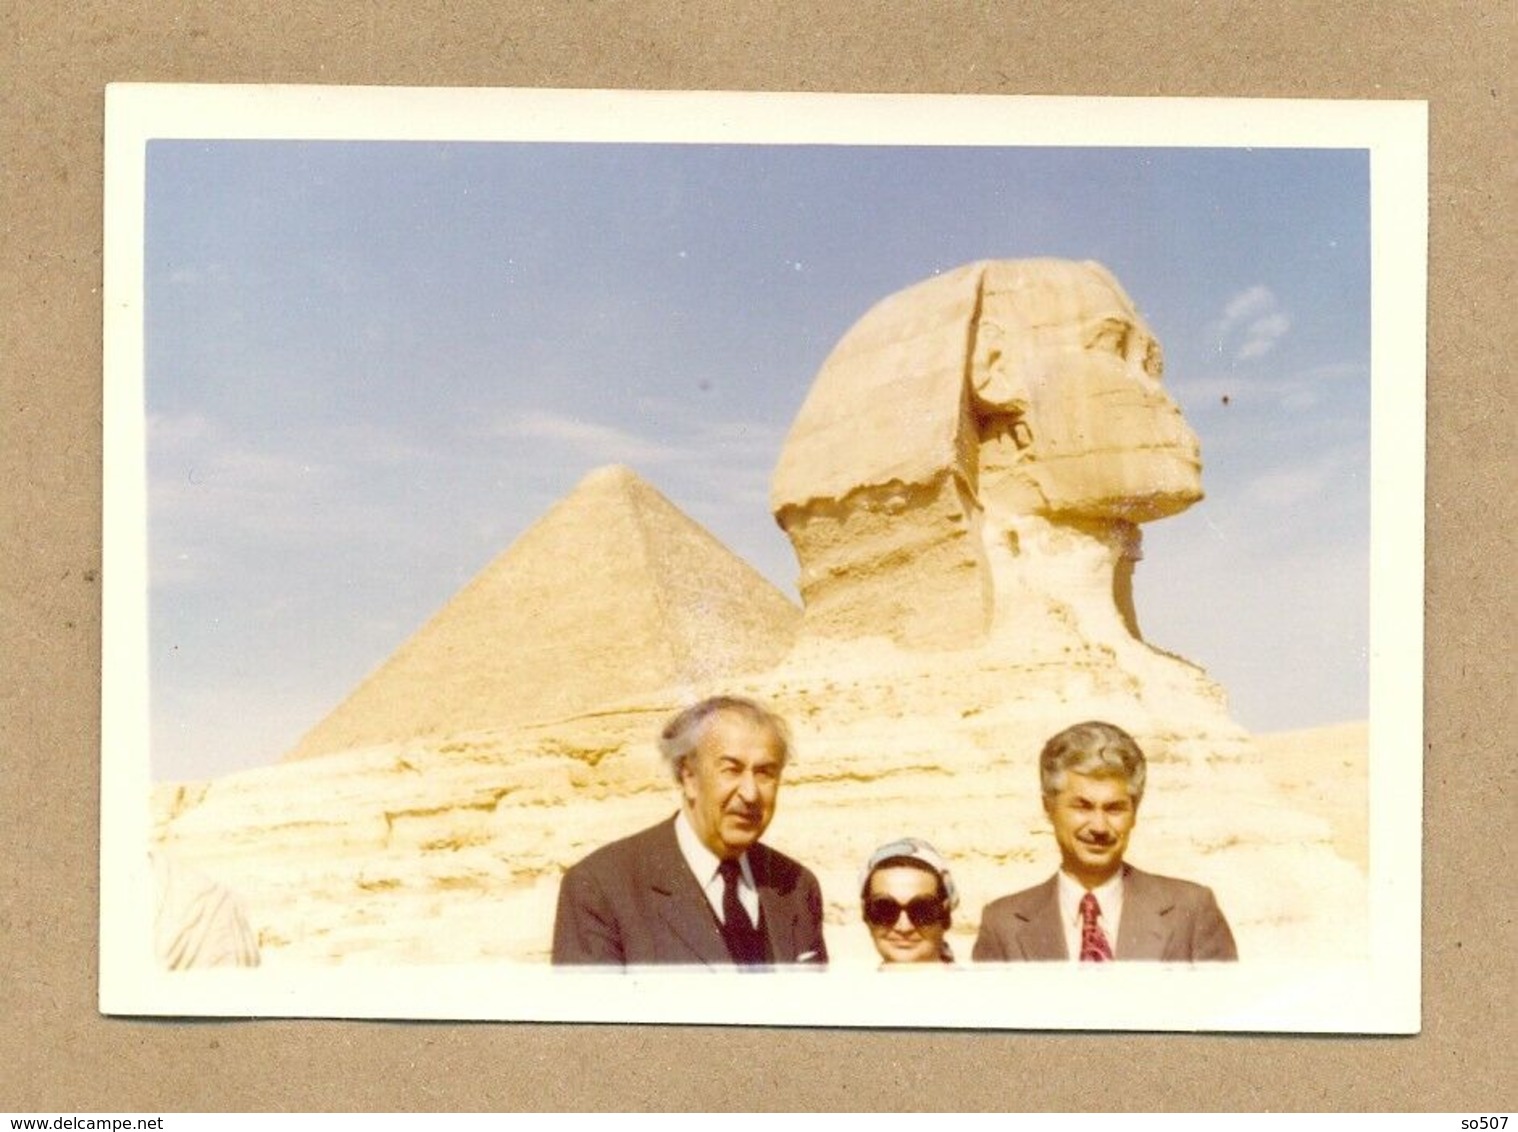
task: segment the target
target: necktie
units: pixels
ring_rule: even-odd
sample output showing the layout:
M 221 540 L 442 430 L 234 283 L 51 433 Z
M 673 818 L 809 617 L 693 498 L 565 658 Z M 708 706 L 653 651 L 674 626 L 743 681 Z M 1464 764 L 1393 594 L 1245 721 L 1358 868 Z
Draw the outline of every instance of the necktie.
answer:
M 722 920 L 721 933 L 734 962 L 742 966 L 763 964 L 766 960 L 763 934 L 755 927 L 739 898 L 740 865 L 736 859 L 726 859 L 719 864 L 719 874 L 723 881 Z
M 722 917 L 724 925 L 730 929 L 751 923 L 739 897 L 740 866 L 736 859 L 725 859 L 720 862 L 719 873 L 723 881 Z
M 1098 922 L 1100 907 L 1094 893 L 1087 892 L 1082 898 L 1079 907 L 1081 918 L 1081 943 L 1079 960 L 1083 962 L 1097 962 L 1113 960 L 1113 953 L 1110 945 Z

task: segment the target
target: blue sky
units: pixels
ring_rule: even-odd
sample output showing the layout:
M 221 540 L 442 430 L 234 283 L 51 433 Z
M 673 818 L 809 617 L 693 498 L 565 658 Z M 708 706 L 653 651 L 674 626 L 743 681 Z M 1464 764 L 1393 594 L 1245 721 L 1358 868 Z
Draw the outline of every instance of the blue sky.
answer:
M 767 482 L 785 432 L 831 346 L 876 299 L 970 259 L 1051 256 L 1100 260 L 1116 274 L 1164 345 L 1167 384 L 1202 440 L 1206 500 L 1179 517 L 1147 525 L 1135 596 L 1146 638 L 1203 665 L 1227 688 L 1236 718 L 1257 731 L 1366 718 L 1370 391 L 1368 158 L 1364 150 L 1015 148 L 175 140 L 148 144 L 145 284 L 153 778 L 199 778 L 272 762 L 591 467 L 626 462 L 788 593 L 794 594 L 795 558 L 767 512 Z

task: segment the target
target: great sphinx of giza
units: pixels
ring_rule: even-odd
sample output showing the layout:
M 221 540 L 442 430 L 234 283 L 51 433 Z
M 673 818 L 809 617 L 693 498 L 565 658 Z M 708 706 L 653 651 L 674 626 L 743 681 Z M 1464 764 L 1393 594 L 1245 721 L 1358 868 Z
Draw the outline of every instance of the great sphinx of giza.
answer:
M 1161 384 L 1161 348 L 1112 274 L 1096 263 L 1034 259 L 972 262 L 879 301 L 850 329 L 825 361 L 785 443 L 772 483 L 772 511 L 796 548 L 807 635 L 829 637 L 885 636 L 908 648 L 963 648 L 1027 638 L 1078 613 L 1085 641 L 1135 642 L 1139 636 L 1130 583 L 1142 540 L 1138 524 L 1177 513 L 1202 498 L 1199 443 Z

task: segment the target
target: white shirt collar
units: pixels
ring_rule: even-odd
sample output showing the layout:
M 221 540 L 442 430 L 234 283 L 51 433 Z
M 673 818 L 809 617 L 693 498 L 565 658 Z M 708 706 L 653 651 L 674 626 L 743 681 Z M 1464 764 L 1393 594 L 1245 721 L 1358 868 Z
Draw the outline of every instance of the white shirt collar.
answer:
M 1082 926 L 1080 904 L 1088 889 L 1062 869 L 1057 874 L 1057 889 L 1061 922 L 1069 956 L 1073 961 L 1079 957 Z M 1089 890 L 1096 898 L 1100 908 L 1098 923 L 1112 948 L 1116 950 L 1123 905 L 1125 865 L 1117 870 L 1112 877 L 1094 889 Z
M 676 839 L 681 854 L 706 896 L 716 916 L 721 920 L 724 885 L 719 872 L 721 859 L 704 844 L 694 830 L 683 807 L 675 818 Z M 740 878 L 738 891 L 740 901 L 754 923 L 759 921 L 759 896 L 746 853 L 739 857 Z

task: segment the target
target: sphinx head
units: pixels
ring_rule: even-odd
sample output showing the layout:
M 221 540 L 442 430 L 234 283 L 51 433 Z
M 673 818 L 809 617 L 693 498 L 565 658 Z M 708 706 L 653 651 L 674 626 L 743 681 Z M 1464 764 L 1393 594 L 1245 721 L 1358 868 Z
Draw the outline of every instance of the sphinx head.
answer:
M 1142 522 L 1179 512 L 1201 498 L 1199 442 L 1160 382 L 1163 364 L 1160 346 L 1114 278 L 1097 264 L 1050 260 L 994 262 L 984 267 L 970 359 L 967 411 L 978 441 L 974 491 L 985 511 L 995 514 L 1041 514 L 1056 518 Z
M 1017 605 L 1021 574 L 1010 560 L 1023 532 L 1042 524 L 1094 537 L 1113 552 L 1117 604 L 1132 629 L 1124 588 L 1139 544 L 1137 524 L 1176 513 L 1202 498 L 1198 441 L 1160 383 L 1162 363 L 1158 344 L 1113 276 L 1097 264 L 1041 259 L 969 263 L 881 300 L 850 329 L 824 363 L 784 446 L 772 485 L 772 510 L 796 548 L 808 631 L 842 636 L 887 633 L 901 642 L 956 646 L 980 640 Z

